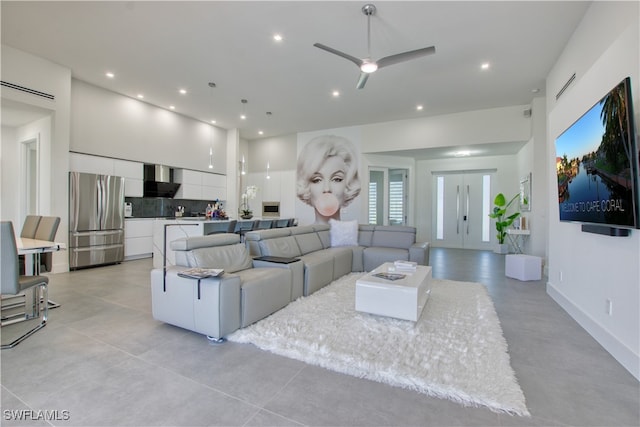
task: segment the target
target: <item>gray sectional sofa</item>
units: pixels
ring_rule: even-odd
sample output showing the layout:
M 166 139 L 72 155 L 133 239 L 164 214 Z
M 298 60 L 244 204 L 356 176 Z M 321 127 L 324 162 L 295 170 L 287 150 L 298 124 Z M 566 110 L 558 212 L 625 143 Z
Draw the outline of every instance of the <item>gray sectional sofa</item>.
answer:
M 413 261 L 420 265 L 427 265 L 429 258 L 429 245 L 425 242 L 416 242 L 416 228 L 407 226 L 392 226 L 358 225 L 357 245 L 345 246 L 331 246 L 331 227 L 326 224 L 315 224 L 313 225 L 248 232 L 245 236 L 245 242 L 253 257 L 271 256 L 300 258 L 304 264 L 303 283 L 303 294 L 307 296 L 336 279 L 350 272 L 370 271 L 385 262 L 400 260 Z
M 245 327 L 265 317 L 282 308 L 302 294 L 301 290 L 293 290 L 292 274 L 296 271 L 295 266 L 290 269 L 263 267 L 252 260 L 246 247 L 240 243 L 238 234 L 218 234 L 178 239 L 171 243 L 171 249 L 176 251 L 176 266 L 167 268 L 166 277 L 161 269 L 153 269 L 151 273 L 152 308 L 153 317 L 158 320 L 206 335 L 212 339 L 218 340 L 240 328 Z M 183 278 L 177 274 L 188 267 L 215 268 L 222 268 L 226 271 L 222 276 L 203 279 Z M 302 271 L 301 261 L 297 261 L 299 271 Z
M 421 265 L 427 265 L 429 257 L 429 244 L 415 242 L 416 229 L 412 227 L 360 225 L 358 231 L 358 245 L 331 246 L 330 226 L 318 225 L 255 231 L 246 234 L 244 245 L 237 234 L 221 234 L 183 238 L 170 242 L 171 248 L 176 253 L 176 266 L 168 268 L 165 274 L 162 269 L 154 269 L 151 273 L 152 297 L 152 311 L 155 319 L 203 334 L 214 340 L 219 340 L 238 329 L 249 325 L 275 312 L 301 296 L 307 296 L 350 272 L 369 271 L 384 262 L 399 260 L 413 261 Z M 197 280 L 178 276 L 179 272 L 187 267 L 222 268 L 226 271 L 222 276 Z M 276 257 L 267 260 L 263 257 Z

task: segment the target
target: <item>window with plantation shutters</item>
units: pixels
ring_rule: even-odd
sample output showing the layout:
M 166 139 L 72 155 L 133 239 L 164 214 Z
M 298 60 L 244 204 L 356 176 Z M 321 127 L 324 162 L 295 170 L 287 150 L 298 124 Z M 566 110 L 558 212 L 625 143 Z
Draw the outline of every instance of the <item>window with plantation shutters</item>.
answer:
M 369 171 L 369 188 L 368 223 L 378 225 L 405 225 L 407 221 L 407 214 L 408 194 L 407 187 L 408 169 L 394 169 L 382 167 L 371 167 Z

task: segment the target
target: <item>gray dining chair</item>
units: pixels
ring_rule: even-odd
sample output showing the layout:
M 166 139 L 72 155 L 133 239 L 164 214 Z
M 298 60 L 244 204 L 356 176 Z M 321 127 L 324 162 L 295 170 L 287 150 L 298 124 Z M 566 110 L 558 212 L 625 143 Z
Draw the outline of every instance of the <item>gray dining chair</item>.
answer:
M 39 222 L 35 235 L 36 240 L 54 241 L 60 221 L 60 217 L 46 216 L 42 216 Z M 53 255 L 51 252 L 40 255 L 40 263 L 38 272 L 41 271 L 48 272 L 52 271 L 52 259 Z
M 22 238 L 35 238 L 36 231 L 41 218 L 41 215 L 27 215 L 23 224 L 20 236 Z M 19 255 L 19 271 L 22 275 L 26 270 L 25 263 L 25 259 L 24 255 Z
M 20 237 L 25 238 L 35 238 L 37 228 L 42 217 L 39 215 L 27 215 L 23 224 L 21 232 Z
M 5 321 L 5 315 L 2 316 L 2 327 L 32 319 L 41 318 L 40 323 L 7 344 L 2 344 L 1 349 L 12 348 L 39 330 L 46 326 L 48 314 L 48 304 L 44 303 L 41 311 L 41 301 L 48 301 L 48 278 L 44 276 L 25 276 L 19 274 L 18 257 L 15 236 L 12 222 L 3 220 L 0 224 L 1 247 L 0 256 L 0 289 L 2 297 L 7 296 L 14 296 L 30 290 L 34 293 L 31 304 L 32 308 L 30 314 L 26 309 L 26 296 L 25 300 L 25 312 L 16 318 Z
M 224 227 L 224 223 L 219 224 L 221 225 L 216 229 L 207 233 L 207 235 L 220 234 L 229 233 L 233 233 L 235 232 L 237 220 L 230 220 L 227 225 L 228 226 Z
M 237 221 L 236 225 L 235 226 L 234 233 L 239 234 L 241 239 L 241 242 L 244 242 L 244 235 L 248 232 L 254 230 L 258 222 L 257 220 L 248 220 L 244 221 Z
M 254 228 L 257 230 L 262 230 L 271 229 L 273 225 L 274 220 L 258 220 L 257 226 Z
M 288 227 L 289 221 L 289 219 L 279 219 L 275 221 L 274 228 L 284 228 Z

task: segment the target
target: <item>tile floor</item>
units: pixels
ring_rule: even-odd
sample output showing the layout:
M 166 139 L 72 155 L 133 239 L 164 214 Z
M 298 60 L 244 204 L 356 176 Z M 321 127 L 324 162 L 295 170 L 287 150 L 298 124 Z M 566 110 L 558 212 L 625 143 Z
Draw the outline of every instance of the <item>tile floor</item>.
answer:
M 126 262 L 119 265 L 52 275 L 50 282 L 50 297 L 63 306 L 51 311 L 48 326 L 13 349 L 1 352 L 2 425 L 129 426 L 295 426 L 636 426 L 640 425 L 639 383 L 546 295 L 544 281 L 522 282 L 504 277 L 504 256 L 489 252 L 432 248 L 431 254 L 434 277 L 483 282 L 491 293 L 509 348 L 512 365 L 526 397 L 531 419 L 495 413 L 482 408 L 466 408 L 455 403 L 336 373 L 264 352 L 250 345 L 230 343 L 215 346 L 200 335 L 158 322 L 151 317 L 149 281 L 150 259 Z M 16 331 L 16 324 L 2 329 L 3 343 Z M 10 418 L 20 415 L 52 420 L 17 421 Z

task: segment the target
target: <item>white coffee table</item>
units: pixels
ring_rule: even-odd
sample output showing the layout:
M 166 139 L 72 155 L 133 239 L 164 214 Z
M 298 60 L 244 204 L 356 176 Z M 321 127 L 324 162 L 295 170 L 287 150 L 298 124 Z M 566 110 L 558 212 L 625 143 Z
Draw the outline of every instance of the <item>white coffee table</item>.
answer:
M 417 266 L 416 271 L 411 272 L 396 270 L 393 262 L 383 264 L 356 281 L 355 309 L 358 311 L 412 321 L 418 320 L 427 302 L 431 289 L 432 268 L 428 266 Z M 391 280 L 374 276 L 379 273 L 402 274 L 406 277 L 396 280 Z

